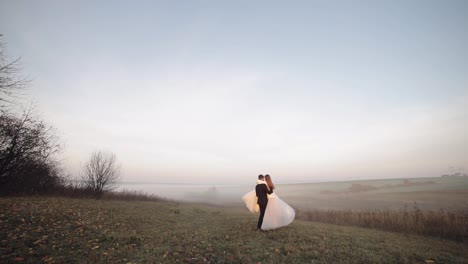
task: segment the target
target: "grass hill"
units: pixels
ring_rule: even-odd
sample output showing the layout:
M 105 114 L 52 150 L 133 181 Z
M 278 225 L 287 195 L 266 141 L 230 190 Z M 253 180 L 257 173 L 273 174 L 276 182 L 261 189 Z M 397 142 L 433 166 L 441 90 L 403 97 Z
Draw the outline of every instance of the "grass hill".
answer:
M 345 227 L 313 222 L 295 221 L 289 226 L 272 231 L 260 232 L 255 230 L 256 216 L 243 209 L 218 207 L 197 204 L 169 202 L 101 201 L 82 199 L 32 197 L 30 198 L 0 198 L 0 263 L 115 263 L 303 263 L 468 263 L 468 245 L 447 240 L 413 235 L 409 235 L 355 227 Z

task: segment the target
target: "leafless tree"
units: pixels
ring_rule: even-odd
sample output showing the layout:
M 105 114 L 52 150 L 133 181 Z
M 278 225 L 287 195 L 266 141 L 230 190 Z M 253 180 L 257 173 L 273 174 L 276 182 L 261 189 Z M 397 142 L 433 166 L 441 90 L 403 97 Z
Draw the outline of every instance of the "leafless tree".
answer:
M 19 63 L 21 58 L 11 59 L 5 54 L 5 46 L 1 39 L 0 40 L 0 108 L 4 108 L 8 105 L 15 104 L 19 96 L 19 92 L 29 83 L 28 79 L 20 75 L 21 69 Z M 3 36 L 0 33 L 0 38 Z
M 41 120 L 33 115 L 33 108 L 31 107 L 23 112 L 20 116 L 5 111 L 1 111 L 0 118 L 0 191 L 4 192 L 16 193 L 20 192 L 33 193 L 39 191 L 43 187 L 52 186 L 58 176 L 57 173 L 58 163 L 54 158 L 54 154 L 58 153 L 61 149 L 61 145 L 53 128 L 47 125 Z
M 95 195 L 98 199 L 106 192 L 112 190 L 116 188 L 120 179 L 120 170 L 121 166 L 117 161 L 116 155 L 112 153 L 108 152 L 101 151 L 97 151 L 92 154 L 90 158 L 84 167 L 84 173 L 82 177 L 86 187 L 92 189 Z
M 20 91 L 25 87 L 28 82 L 25 78 L 21 77 L 19 63 L 20 59 L 9 59 L 5 52 L 1 33 L 0 36 L 0 194 L 28 193 L 28 194 L 44 192 L 59 185 L 61 180 L 60 164 L 55 158 L 55 154 L 59 152 L 61 148 L 58 138 L 54 129 L 36 115 L 34 107 L 24 108 L 20 103 L 21 96 Z

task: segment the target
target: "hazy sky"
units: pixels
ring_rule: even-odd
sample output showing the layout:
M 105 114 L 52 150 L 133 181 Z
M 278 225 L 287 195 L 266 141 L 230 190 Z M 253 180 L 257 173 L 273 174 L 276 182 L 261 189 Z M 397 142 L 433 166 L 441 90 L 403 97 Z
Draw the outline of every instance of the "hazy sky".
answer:
M 258 173 L 270 173 L 277 182 L 301 182 L 371 178 L 439 176 L 451 166 L 468 168 L 468 1 L 372 1 L 77 1 L 36 1 L 0 0 L 0 30 L 11 57 L 21 56 L 24 73 L 34 79 L 27 93 L 36 103 L 44 118 L 57 129 L 66 145 L 63 154 L 64 164 L 75 175 L 93 150 L 103 149 L 114 152 L 122 163 L 124 181 L 186 182 L 193 183 L 243 183 L 253 181 Z

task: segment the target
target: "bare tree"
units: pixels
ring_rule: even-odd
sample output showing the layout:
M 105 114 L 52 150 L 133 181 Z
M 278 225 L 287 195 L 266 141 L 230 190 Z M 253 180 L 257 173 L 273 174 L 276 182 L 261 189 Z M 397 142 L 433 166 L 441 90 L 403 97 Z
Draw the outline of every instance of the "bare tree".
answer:
M 3 108 L 8 105 L 15 104 L 15 101 L 18 99 L 19 91 L 26 87 L 29 82 L 28 80 L 20 75 L 21 70 L 19 64 L 20 58 L 13 59 L 9 59 L 5 53 L 5 46 L 0 39 L 0 108 Z M 0 38 L 3 36 L 0 33 Z
M 5 195 L 19 193 L 25 193 L 29 194 L 46 192 L 61 184 L 61 170 L 59 162 L 54 158 L 61 148 L 55 130 L 36 115 L 34 107 L 23 108 L 20 101 L 21 97 L 20 91 L 25 88 L 28 82 L 21 74 L 19 63 L 20 59 L 11 59 L 6 55 L 1 33 L 0 36 L 0 195 Z
M 33 108 L 31 107 L 20 116 L 5 111 L 1 111 L 0 118 L 0 191 L 5 194 L 22 192 L 25 193 L 33 193 L 41 191 L 46 187 L 52 187 L 56 181 L 58 163 L 53 156 L 61 150 L 61 146 L 56 135 L 55 130 L 33 115 Z
M 100 199 L 104 192 L 112 190 L 116 188 L 120 179 L 120 164 L 118 164 L 115 154 L 109 152 L 97 151 L 92 154 L 90 158 L 84 167 L 84 173 L 82 176 L 84 183 L 86 187 L 92 189 L 97 199 Z

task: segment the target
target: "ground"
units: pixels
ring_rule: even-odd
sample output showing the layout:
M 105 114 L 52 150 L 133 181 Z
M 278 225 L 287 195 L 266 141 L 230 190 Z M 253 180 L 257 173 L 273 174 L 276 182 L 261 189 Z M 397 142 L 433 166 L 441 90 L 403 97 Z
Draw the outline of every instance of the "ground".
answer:
M 246 209 L 219 207 L 197 204 L 168 202 L 102 201 L 82 199 L 30 197 L 31 198 L 0 198 L 0 262 L 5 263 L 106 263 L 110 262 L 127 263 L 306 263 L 468 263 L 468 245 L 436 238 L 402 234 L 362 228 L 338 226 L 313 222 L 295 221 L 289 226 L 275 230 L 263 232 L 255 231 L 256 215 L 250 214 Z

